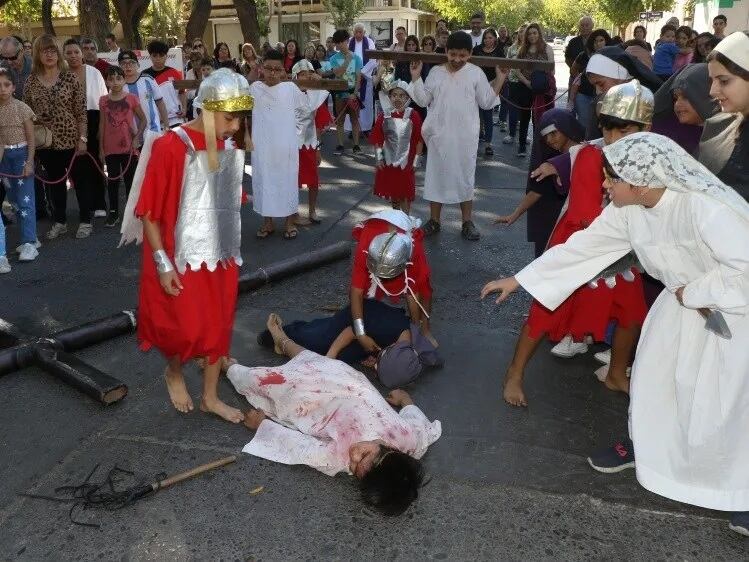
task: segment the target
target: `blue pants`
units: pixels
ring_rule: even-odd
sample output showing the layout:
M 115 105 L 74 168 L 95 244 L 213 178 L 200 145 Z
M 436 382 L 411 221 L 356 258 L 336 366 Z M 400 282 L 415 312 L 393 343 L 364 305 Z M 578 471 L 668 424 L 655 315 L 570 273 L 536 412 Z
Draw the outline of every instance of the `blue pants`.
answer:
M 289 338 L 304 348 L 324 356 L 333 342 L 344 329 L 352 325 L 351 308 L 348 306 L 331 317 L 321 318 L 310 321 L 296 321 L 282 326 Z M 364 299 L 364 323 L 366 332 L 382 349 L 395 343 L 402 332 L 409 329 L 410 323 L 404 309 L 391 307 L 379 301 L 371 299 Z M 365 359 L 369 354 L 355 341 L 349 345 L 339 354 L 338 359 L 348 363 L 354 363 Z M 263 334 L 260 338 L 267 339 L 271 334 Z
M 513 109 L 505 99 L 509 99 L 509 83 L 510 82 L 506 81 L 502 88 L 501 95 L 502 97 L 500 106 L 499 117 L 499 122 L 507 122 L 509 113 Z
M 480 114 L 480 118 L 483 126 L 483 139 L 487 144 L 491 144 L 493 137 L 493 109 L 486 110 L 482 109 L 479 109 Z
M 8 182 L 7 198 L 16 211 L 20 229 L 20 237 L 21 243 L 33 243 L 37 240 L 36 227 L 36 217 L 34 175 L 23 178 L 7 178 Z M 5 149 L 0 164 L 0 174 L 21 175 L 28 155 L 27 146 L 13 149 Z M 5 240 L 3 234 L 0 255 L 4 255 L 5 247 Z
M 593 102 L 594 104 L 595 97 L 586 95 L 578 92 L 575 98 L 575 112 L 577 116 L 577 119 L 581 125 L 587 129 L 589 126 L 593 117 L 594 107 Z

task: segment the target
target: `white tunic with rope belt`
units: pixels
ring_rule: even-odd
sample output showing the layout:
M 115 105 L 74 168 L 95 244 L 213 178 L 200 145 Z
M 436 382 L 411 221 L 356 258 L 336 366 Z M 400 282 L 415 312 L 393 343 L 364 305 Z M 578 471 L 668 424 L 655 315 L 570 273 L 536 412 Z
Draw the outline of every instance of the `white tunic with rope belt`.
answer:
M 701 193 L 682 193 L 667 189 L 654 208 L 607 206 L 588 228 L 572 235 L 567 242 L 550 249 L 516 275 L 518 282 L 547 308 L 555 309 L 577 288 L 633 249 L 645 270 L 667 287 L 651 307 L 643 327 L 632 372 L 630 412 L 630 434 L 634 444 L 637 479 L 647 490 L 675 500 L 712 509 L 730 511 L 749 511 L 749 326 L 749 222 L 725 205 Z M 721 311 L 732 333 L 732 339 L 725 339 L 706 329 L 698 307 Z M 684 287 L 682 306 L 673 293 L 680 287 Z

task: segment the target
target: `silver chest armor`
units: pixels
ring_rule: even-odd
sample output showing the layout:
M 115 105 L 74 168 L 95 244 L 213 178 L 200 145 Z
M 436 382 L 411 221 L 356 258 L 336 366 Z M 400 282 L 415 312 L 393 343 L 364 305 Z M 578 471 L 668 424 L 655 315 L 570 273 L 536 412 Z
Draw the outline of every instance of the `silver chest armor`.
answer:
M 318 144 L 315 123 L 315 111 L 310 111 L 309 105 L 305 104 L 304 106 L 296 108 L 296 116 L 297 134 L 299 142 L 299 148 L 309 147 L 310 148 L 316 148 Z
M 413 108 L 407 107 L 402 118 L 398 118 L 392 117 L 392 112 L 388 112 L 384 114 L 383 125 L 384 139 L 383 150 L 384 160 L 387 165 L 404 169 L 407 167 L 410 147 L 410 143 L 413 126 L 410 116 Z
M 196 151 L 190 138 L 182 128 L 178 127 L 173 130 L 188 147 L 179 209 L 175 231 L 175 265 L 180 273 L 184 273 L 188 264 L 193 271 L 199 270 L 204 262 L 209 271 L 214 271 L 219 263 L 226 264 L 232 257 L 238 266 L 242 265 L 241 250 L 241 225 L 240 212 L 242 192 L 242 179 L 244 168 L 244 151 L 231 149 L 218 152 L 219 168 L 216 172 L 209 172 L 206 151 Z

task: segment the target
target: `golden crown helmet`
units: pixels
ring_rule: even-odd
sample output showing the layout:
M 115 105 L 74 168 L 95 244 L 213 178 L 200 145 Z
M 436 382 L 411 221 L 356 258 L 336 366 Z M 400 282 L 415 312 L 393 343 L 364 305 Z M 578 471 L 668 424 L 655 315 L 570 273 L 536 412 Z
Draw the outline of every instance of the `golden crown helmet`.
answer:
M 599 114 L 618 118 L 622 120 L 645 124 L 651 124 L 654 110 L 654 95 L 649 89 L 641 85 L 638 80 L 634 79 L 628 82 L 611 87 L 599 103 Z
M 253 99 L 250 94 L 249 83 L 245 77 L 227 68 L 222 68 L 213 72 L 207 77 L 201 81 L 198 92 L 193 103 L 194 107 L 207 111 L 235 112 L 250 111 L 253 107 Z

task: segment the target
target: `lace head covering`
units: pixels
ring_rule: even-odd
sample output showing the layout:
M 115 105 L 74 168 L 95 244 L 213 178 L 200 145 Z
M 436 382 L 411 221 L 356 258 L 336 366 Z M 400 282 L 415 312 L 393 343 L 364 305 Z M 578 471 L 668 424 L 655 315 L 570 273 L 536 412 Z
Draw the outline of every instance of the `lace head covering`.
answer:
M 651 188 L 662 187 L 684 193 L 696 192 L 717 200 L 736 212 L 749 223 L 749 203 L 733 189 L 722 182 L 703 165 L 696 160 L 675 142 L 667 137 L 655 133 L 639 132 L 627 136 L 603 148 L 604 155 L 610 166 L 619 177 L 632 185 Z

